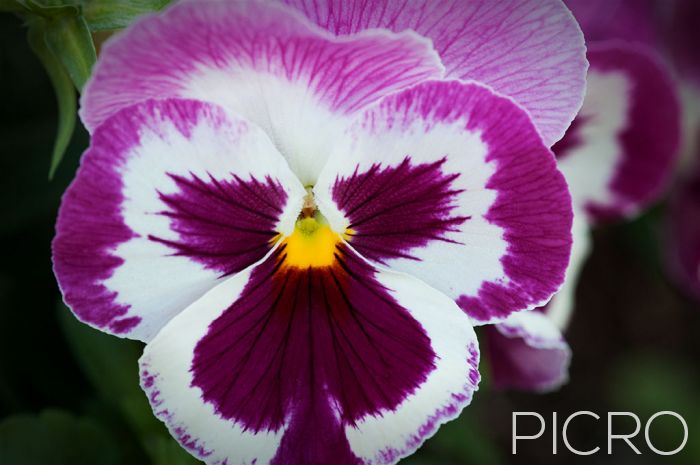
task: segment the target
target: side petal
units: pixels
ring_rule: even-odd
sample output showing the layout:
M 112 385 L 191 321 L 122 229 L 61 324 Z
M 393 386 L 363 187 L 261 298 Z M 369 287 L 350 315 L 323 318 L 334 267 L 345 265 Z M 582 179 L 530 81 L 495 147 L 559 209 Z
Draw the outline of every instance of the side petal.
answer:
M 223 277 L 242 270 L 268 253 L 278 232 L 290 232 L 302 204 L 305 191 L 267 137 L 258 127 L 226 113 L 223 108 L 195 101 L 165 100 L 145 102 L 122 110 L 105 122 L 93 135 L 91 145 L 83 156 L 77 176 L 63 197 L 52 247 L 55 272 L 66 302 L 79 319 L 104 331 L 147 341 L 172 317 L 214 286 Z
M 501 324 L 493 325 L 484 328 L 485 344 L 491 367 L 491 380 L 494 386 L 500 389 L 507 389 L 511 388 L 544 392 L 557 389 L 568 381 L 568 373 L 571 357 L 571 350 L 559 331 L 544 313 L 536 311 L 514 314 Z
M 448 77 L 480 81 L 513 98 L 530 112 L 547 145 L 551 145 L 561 138 L 580 107 L 585 89 L 585 75 L 587 66 L 583 35 L 572 15 L 560 0 L 416 0 L 406 1 L 382 0 L 280 0 L 296 7 L 321 26 L 337 34 L 351 34 L 370 28 L 387 28 L 397 32 L 409 29 L 431 39 L 447 70 Z
M 374 268 L 341 242 L 335 250 L 336 261 L 328 266 L 299 268 L 289 261 L 284 244 L 258 265 L 228 279 L 174 318 L 147 347 L 140 362 L 143 386 L 156 413 L 185 448 L 208 464 L 294 465 L 312 463 L 346 465 L 393 464 L 419 447 L 442 423 L 457 416 L 470 401 L 479 379 L 477 341 L 467 318 L 451 299 L 410 276 Z
M 680 140 L 680 110 L 675 88 L 666 70 L 659 61 L 642 47 L 613 42 L 589 46 L 589 58 L 591 65 L 588 76 L 588 90 L 582 109 L 564 138 L 553 147 L 561 169 L 568 181 L 575 205 L 588 213 L 591 221 L 596 221 L 633 216 L 655 199 L 663 190 L 672 173 Z
M 338 39 L 314 25 L 290 8 L 278 4 L 250 0 L 234 1 L 201 0 L 177 3 L 161 14 L 145 17 L 106 44 L 81 99 L 81 117 L 91 131 L 118 109 L 145 99 L 173 97 L 193 98 L 226 106 L 264 129 L 305 185 L 313 184 L 337 130 L 343 127 L 342 118 L 385 94 L 428 78 L 442 76 L 444 68 L 429 42 L 413 33 L 393 34 L 387 31 L 370 31 L 357 37 Z
M 512 101 L 478 84 L 453 81 L 430 81 L 387 97 L 362 114 L 333 154 L 314 189 L 320 207 L 336 231 L 344 233 L 353 247 L 366 258 L 418 277 L 453 298 L 475 321 L 482 323 L 498 321 L 515 311 L 537 307 L 546 303 L 563 282 L 570 251 L 572 212 L 567 187 L 551 153 L 542 142 L 528 115 Z

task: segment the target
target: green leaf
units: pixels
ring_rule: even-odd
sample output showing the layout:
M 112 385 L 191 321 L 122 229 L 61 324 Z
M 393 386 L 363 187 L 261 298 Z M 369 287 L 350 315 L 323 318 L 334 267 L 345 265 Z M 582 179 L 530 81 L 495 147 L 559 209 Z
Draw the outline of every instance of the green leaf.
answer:
M 96 60 L 96 52 L 90 31 L 84 17 L 76 14 L 62 14 L 51 18 L 46 21 L 45 39 L 48 47 L 64 66 L 76 87 L 80 91 L 90 76 L 92 68 Z
M 78 418 L 69 413 L 56 410 L 48 410 L 38 415 L 17 415 L 9 417 L 0 422 L 0 462 L 4 465 L 35 465 L 40 464 L 63 465 L 119 465 L 119 449 L 115 441 L 98 422 L 87 418 Z
M 52 179 L 64 155 L 73 134 L 75 126 L 77 106 L 76 101 L 76 92 L 70 77 L 61 63 L 48 48 L 45 39 L 45 22 L 41 20 L 35 20 L 29 24 L 28 35 L 28 40 L 32 49 L 42 63 L 50 78 L 56 94 L 58 109 L 58 124 L 57 133 L 54 144 L 49 173 L 49 179 Z
M 83 0 L 83 14 L 89 26 L 92 31 L 112 30 L 127 27 L 138 17 L 145 14 L 161 10 L 165 6 L 172 0 Z

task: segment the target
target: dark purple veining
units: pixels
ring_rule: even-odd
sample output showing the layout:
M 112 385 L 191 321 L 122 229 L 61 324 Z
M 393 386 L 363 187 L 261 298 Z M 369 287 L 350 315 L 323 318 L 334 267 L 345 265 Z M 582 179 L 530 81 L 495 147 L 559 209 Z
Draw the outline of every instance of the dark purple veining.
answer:
M 412 249 L 423 246 L 434 240 L 449 241 L 445 234 L 453 230 L 470 218 L 454 215 L 453 210 L 456 206 L 456 196 L 462 191 L 452 188 L 452 182 L 461 175 L 457 173 L 444 174 L 442 170 L 446 158 L 430 163 L 413 164 L 408 156 L 397 166 L 383 166 L 378 162 L 365 171 L 360 172 L 356 169 L 352 176 L 336 179 L 332 192 L 333 200 L 350 221 L 351 243 L 363 256 L 381 262 L 393 258 L 414 258 L 411 253 Z
M 171 175 L 179 190 L 172 194 L 160 194 L 160 198 L 168 209 L 159 213 L 171 219 L 170 228 L 178 234 L 178 240 L 168 240 L 154 236 L 148 236 L 152 240 L 163 243 L 175 250 L 175 255 L 186 256 L 226 275 L 240 271 L 259 260 L 269 251 L 272 239 L 277 235 L 276 226 L 287 200 L 287 194 L 279 182 L 267 177 L 263 182 L 254 178 L 245 181 L 232 173 L 230 180 L 218 180 L 210 176 L 206 181 L 194 175 L 186 176 Z
M 221 417 L 235 420 L 251 431 L 278 430 L 286 422 L 288 426 L 273 464 L 323 464 L 354 465 L 359 463 L 345 438 L 344 429 L 367 415 L 393 410 L 425 380 L 434 367 L 435 356 L 425 331 L 376 279 L 369 265 L 340 244 L 336 252 L 337 262 L 329 267 L 301 269 L 285 265 L 283 248 L 255 269 L 241 297 L 210 326 L 208 333 L 196 346 L 192 368 L 194 385 L 202 389 L 204 400 L 213 404 Z

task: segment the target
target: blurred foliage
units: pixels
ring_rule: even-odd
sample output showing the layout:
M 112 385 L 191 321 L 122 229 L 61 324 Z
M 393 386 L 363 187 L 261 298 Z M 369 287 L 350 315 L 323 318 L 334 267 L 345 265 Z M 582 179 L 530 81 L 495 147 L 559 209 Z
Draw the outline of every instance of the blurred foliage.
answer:
M 12 416 L 0 422 L 0 456 L 3 464 L 26 465 L 51 464 L 96 465 L 116 465 L 120 464 L 118 444 L 99 423 L 87 418 L 78 418 L 66 412 L 55 410 L 47 410 L 38 415 L 30 415 L 24 414 Z

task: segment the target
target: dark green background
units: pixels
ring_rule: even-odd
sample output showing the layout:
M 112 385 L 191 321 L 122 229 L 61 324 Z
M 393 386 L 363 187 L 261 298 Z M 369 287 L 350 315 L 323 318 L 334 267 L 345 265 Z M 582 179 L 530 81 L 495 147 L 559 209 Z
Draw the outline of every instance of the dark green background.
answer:
M 180 450 L 153 416 L 137 383 L 137 366 L 140 344 L 111 337 L 79 324 L 62 305 L 51 269 L 50 246 L 60 196 L 72 178 L 89 138 L 80 126 L 54 180 L 47 179 L 56 122 L 55 96 L 43 69 L 27 47 L 22 23 L 11 15 L 0 16 L 0 465 L 148 464 L 171 465 L 198 463 Z M 403 462 L 410 465 L 585 464 L 700 464 L 700 313 L 698 305 L 686 299 L 666 281 L 660 263 L 659 232 L 664 210 L 662 204 L 633 223 L 609 226 L 595 231 L 594 252 L 583 273 L 578 292 L 577 308 L 568 337 L 574 352 L 570 383 L 557 393 L 545 395 L 495 392 L 484 382 L 473 403 L 458 420 L 446 426 L 413 457 Z M 548 419 L 555 410 L 561 419 L 578 410 L 591 410 L 603 416 L 609 411 L 633 411 L 645 421 L 653 412 L 672 409 L 683 415 L 690 425 L 690 441 L 683 453 L 666 459 L 650 453 L 640 436 L 636 443 L 645 455 L 635 457 L 620 444 L 611 458 L 603 452 L 591 457 L 576 457 L 560 446 L 558 456 L 551 455 L 551 431 L 540 441 L 520 442 L 518 456 L 511 456 L 511 411 L 539 411 Z M 605 447 L 605 422 L 583 417 L 572 425 L 569 438 L 577 448 Z M 652 436 L 658 448 L 673 449 L 680 439 L 680 427 L 671 419 L 657 421 Z

